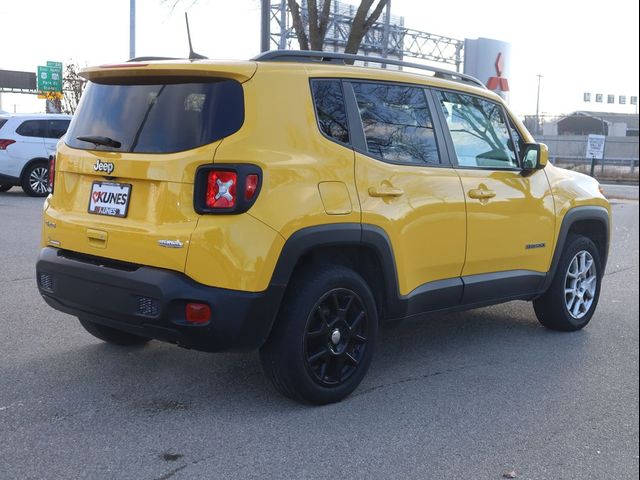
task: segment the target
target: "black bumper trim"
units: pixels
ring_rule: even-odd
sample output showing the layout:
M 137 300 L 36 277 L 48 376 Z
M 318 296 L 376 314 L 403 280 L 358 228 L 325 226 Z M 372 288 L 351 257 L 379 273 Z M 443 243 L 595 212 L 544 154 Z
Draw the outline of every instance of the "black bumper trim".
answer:
M 63 256 L 58 249 L 47 247 L 42 249 L 36 267 L 38 288 L 45 301 L 57 310 L 98 323 L 143 336 L 177 344 L 181 346 L 209 352 L 228 351 L 250 351 L 259 348 L 268 337 L 285 290 L 284 286 L 272 285 L 263 292 L 245 292 L 211 287 L 200 284 L 181 273 L 157 268 L 142 266 L 133 271 L 112 268 Z M 212 319 L 207 325 L 187 325 L 184 317 L 185 305 L 189 301 L 208 303 L 212 311 Z M 152 317 L 138 313 L 138 301 L 140 297 L 155 300 L 158 306 L 158 314 Z M 47 285 L 40 284 L 42 274 L 49 275 Z
M 6 185 L 9 184 L 15 186 L 19 186 L 20 184 L 20 178 L 11 176 L 4 174 L 0 173 L 0 184 Z

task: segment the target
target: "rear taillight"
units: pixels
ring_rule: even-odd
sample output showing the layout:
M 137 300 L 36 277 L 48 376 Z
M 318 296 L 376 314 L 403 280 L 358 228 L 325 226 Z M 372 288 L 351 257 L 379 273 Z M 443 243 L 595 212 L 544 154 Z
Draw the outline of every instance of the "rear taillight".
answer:
M 15 143 L 15 140 L 9 139 L 0 139 L 0 150 L 6 150 L 7 147 L 12 144 Z
M 194 209 L 201 214 L 236 214 L 246 212 L 255 201 L 260 191 L 262 174 L 261 169 L 255 165 L 243 164 L 232 165 L 227 164 L 201 166 L 197 171 L 194 188 Z
M 48 174 L 48 183 L 49 193 L 53 193 L 54 189 L 55 179 L 55 172 L 56 156 L 54 155 L 50 155 L 49 157 Z
M 207 190 L 205 203 L 208 208 L 233 209 L 236 205 L 237 185 L 237 173 L 228 171 L 218 171 L 214 170 L 208 172 L 207 179 Z

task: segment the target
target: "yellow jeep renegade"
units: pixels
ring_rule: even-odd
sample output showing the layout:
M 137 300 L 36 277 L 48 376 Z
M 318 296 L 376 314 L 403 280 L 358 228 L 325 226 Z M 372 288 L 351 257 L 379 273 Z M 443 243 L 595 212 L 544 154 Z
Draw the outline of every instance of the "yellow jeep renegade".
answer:
M 89 82 L 69 129 L 51 160 L 50 194 L 45 203 L 37 281 L 40 292 L 50 306 L 77 317 L 88 332 L 102 340 L 121 345 L 141 344 L 156 339 L 203 351 L 258 350 L 265 372 L 282 393 L 298 400 L 324 404 L 342 399 L 357 387 L 371 363 L 380 322 L 429 313 L 472 308 L 518 299 L 533 301 L 538 321 L 551 329 L 569 331 L 584 328 L 595 311 L 608 252 L 610 208 L 594 179 L 549 165 L 546 145 L 538 144 L 499 98 L 471 76 L 366 56 L 368 62 L 399 64 L 429 70 L 435 75 L 349 65 L 361 57 L 317 52 L 275 51 L 241 62 L 138 59 L 122 64 L 89 68 L 82 73 Z

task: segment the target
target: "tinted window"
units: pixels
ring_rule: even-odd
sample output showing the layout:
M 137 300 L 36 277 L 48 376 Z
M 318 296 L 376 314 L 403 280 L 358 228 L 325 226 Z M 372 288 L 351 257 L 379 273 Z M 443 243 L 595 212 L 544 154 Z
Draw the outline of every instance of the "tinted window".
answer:
M 439 92 L 441 105 L 450 131 L 459 165 L 470 167 L 483 167 L 514 168 L 518 166 L 516 152 L 511 143 L 509 132 L 501 106 L 493 102 L 469 95 L 449 92 Z
M 69 128 L 65 141 L 68 145 L 78 148 L 149 153 L 168 153 L 186 150 L 214 142 L 235 132 L 241 127 L 244 119 L 244 104 L 242 86 L 234 80 L 212 80 L 194 82 L 118 85 L 89 82 L 82 96 L 82 100 Z M 78 136 L 97 136 L 108 137 L 122 144 L 120 148 L 100 146 L 78 140 Z
M 45 137 L 46 133 L 46 120 L 29 120 L 24 122 L 16 129 L 16 133 L 22 136 L 31 137 Z
M 352 83 L 355 93 L 366 139 L 368 152 L 388 162 L 422 164 L 426 163 L 435 164 L 440 162 L 431 118 L 424 90 L 416 87 L 368 83 Z
M 69 126 L 70 120 L 47 120 L 47 126 L 48 128 L 46 138 L 58 139 L 64 135 L 67 130 Z
M 313 80 L 312 85 L 313 97 L 319 126 L 322 132 L 329 137 L 343 143 L 349 143 L 349 137 L 347 119 L 341 83 L 339 80 Z
M 6 123 L 8 119 L 0 118 L 0 128 L 2 128 L 2 126 Z

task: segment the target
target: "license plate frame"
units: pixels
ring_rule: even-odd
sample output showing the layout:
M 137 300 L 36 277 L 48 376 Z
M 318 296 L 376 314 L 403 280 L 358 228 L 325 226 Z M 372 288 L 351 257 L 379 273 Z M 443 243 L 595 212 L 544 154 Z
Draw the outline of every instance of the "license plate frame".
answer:
M 132 184 L 115 182 L 93 181 L 89 197 L 88 214 L 99 215 L 122 218 L 127 218 L 131 198 Z M 100 201 L 100 195 L 102 191 L 104 200 L 110 201 Z

